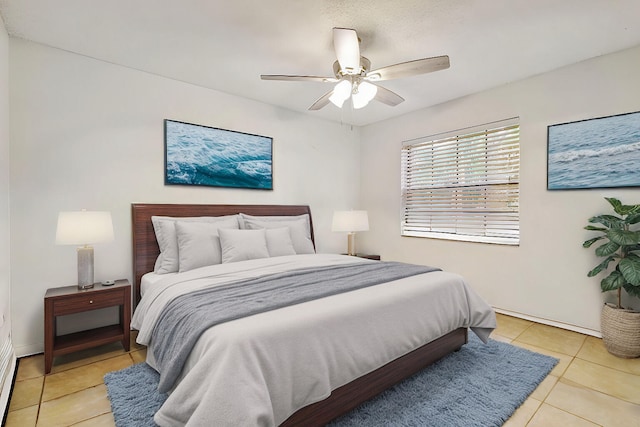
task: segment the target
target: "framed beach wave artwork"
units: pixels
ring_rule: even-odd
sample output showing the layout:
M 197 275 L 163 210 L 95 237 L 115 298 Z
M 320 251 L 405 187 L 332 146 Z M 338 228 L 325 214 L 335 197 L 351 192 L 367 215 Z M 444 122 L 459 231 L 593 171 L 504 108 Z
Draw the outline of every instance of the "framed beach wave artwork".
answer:
M 273 190 L 272 162 L 272 138 L 268 137 L 165 119 L 164 123 L 165 143 L 165 184 L 206 186 Z
M 597 188 L 640 187 L 640 111 L 548 126 L 547 190 L 586 189 Z

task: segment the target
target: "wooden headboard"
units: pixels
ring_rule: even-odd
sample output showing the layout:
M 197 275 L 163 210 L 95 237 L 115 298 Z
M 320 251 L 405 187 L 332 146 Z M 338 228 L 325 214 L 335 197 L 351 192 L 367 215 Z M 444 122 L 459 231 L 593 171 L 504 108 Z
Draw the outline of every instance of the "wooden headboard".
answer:
M 134 304 L 138 303 L 140 299 L 140 288 L 141 278 L 145 273 L 153 271 L 155 262 L 160 252 L 151 219 L 152 216 L 191 217 L 198 216 L 221 216 L 242 213 L 259 216 L 291 216 L 309 214 L 311 230 L 311 237 L 315 246 L 312 218 L 309 206 L 303 205 L 209 205 L 187 204 L 132 204 L 132 228 L 133 262 L 134 292 L 135 297 Z

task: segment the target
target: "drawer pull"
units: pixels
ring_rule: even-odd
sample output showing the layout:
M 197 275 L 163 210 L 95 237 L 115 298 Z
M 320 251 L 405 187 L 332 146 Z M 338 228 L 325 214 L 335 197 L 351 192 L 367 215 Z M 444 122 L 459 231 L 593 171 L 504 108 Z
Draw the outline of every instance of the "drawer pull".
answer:
M 89 303 L 92 304 L 93 304 L 93 300 L 90 300 Z

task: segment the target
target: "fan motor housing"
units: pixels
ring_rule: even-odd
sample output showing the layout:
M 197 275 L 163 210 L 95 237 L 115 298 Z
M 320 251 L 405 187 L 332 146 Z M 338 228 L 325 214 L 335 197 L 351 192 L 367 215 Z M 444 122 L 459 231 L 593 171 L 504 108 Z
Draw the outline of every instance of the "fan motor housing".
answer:
M 360 67 L 358 72 L 347 72 L 342 70 L 338 61 L 334 61 L 333 68 L 334 74 L 337 79 L 341 79 L 343 77 L 348 75 L 355 76 L 365 76 L 370 69 L 371 64 L 369 59 L 365 57 L 361 56 L 360 59 Z

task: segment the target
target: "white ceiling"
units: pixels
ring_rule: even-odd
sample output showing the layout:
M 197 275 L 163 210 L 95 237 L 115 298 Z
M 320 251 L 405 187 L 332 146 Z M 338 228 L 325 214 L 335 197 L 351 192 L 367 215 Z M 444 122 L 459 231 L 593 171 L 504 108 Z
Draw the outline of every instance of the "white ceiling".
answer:
M 597 56 L 640 45 L 640 0 L 219 0 L 0 0 L 0 11 L 9 34 L 87 56 L 275 105 L 326 119 L 357 125 L 369 124 Z M 294 74 L 332 76 L 332 65 L 335 60 L 332 42 L 332 27 L 355 28 L 361 39 L 361 53 L 370 59 L 373 68 L 430 56 L 449 55 L 452 68 L 443 71 L 380 83 L 404 97 L 406 101 L 394 108 L 374 101 L 362 110 L 339 109 L 331 104 L 319 111 L 308 112 L 307 108 L 332 87 L 330 83 L 262 81 L 259 74 Z

